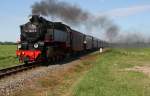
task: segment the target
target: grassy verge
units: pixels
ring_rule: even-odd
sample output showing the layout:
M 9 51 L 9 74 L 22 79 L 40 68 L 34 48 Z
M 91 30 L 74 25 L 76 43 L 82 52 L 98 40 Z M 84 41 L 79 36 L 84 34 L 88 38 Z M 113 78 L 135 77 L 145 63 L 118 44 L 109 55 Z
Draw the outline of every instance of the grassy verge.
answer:
M 16 49 L 16 45 L 0 45 L 0 69 L 12 66 L 19 64 L 18 60 L 15 53 Z
M 74 87 L 72 92 L 72 96 L 150 96 L 150 79 L 148 76 L 141 72 L 130 71 L 126 71 L 123 69 L 130 68 L 131 68 L 135 66 L 149 66 L 150 64 L 150 49 L 114 49 L 107 53 L 102 56 L 99 56 L 102 58 L 97 59 L 93 68 L 91 68 L 89 72 L 83 77 L 82 78 L 80 82 Z

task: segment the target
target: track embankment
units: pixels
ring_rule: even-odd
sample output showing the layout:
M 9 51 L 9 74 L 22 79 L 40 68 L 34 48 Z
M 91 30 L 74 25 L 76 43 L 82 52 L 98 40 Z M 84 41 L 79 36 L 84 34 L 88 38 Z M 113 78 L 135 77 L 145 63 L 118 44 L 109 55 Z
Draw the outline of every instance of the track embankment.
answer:
M 87 56 L 82 56 L 76 59 L 77 60 L 72 60 L 68 62 L 64 62 L 59 64 L 54 65 L 37 67 L 32 70 L 27 71 L 23 72 L 19 72 L 18 74 L 10 76 L 7 77 L 2 80 L 0 80 L 0 94 L 2 94 L 1 96 L 42 96 L 57 96 L 68 95 L 65 93 L 68 93 L 72 85 L 73 87 L 74 82 L 78 81 L 78 79 L 84 75 L 93 65 L 92 65 L 95 61 L 97 57 L 99 54 L 98 52 L 94 52 L 94 53 L 86 55 Z

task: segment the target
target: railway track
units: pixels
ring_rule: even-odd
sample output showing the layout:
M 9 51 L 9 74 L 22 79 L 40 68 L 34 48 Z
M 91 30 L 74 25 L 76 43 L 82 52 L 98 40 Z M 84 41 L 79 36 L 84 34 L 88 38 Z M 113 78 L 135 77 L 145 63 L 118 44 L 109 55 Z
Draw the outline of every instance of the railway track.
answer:
M 13 74 L 26 70 L 33 68 L 38 66 L 40 64 L 34 63 L 29 63 L 31 64 L 26 65 L 28 64 L 22 64 L 15 66 L 3 69 L 0 70 L 0 79 Z

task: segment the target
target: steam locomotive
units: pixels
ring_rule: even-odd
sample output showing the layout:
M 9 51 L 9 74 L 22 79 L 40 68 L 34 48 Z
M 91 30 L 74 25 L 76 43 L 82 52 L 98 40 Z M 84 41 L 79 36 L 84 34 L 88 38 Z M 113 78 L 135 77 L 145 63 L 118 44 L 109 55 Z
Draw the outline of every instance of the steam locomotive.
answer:
M 105 47 L 106 46 L 106 42 L 100 40 L 91 36 L 87 35 L 84 34 L 75 30 L 74 30 L 67 25 L 64 24 L 60 22 L 52 22 L 45 19 L 44 18 L 37 15 L 33 15 L 30 19 L 26 24 L 20 26 L 21 32 L 20 37 L 20 41 L 17 46 L 16 54 L 19 59 L 19 61 L 27 63 L 30 62 L 41 61 L 45 61 L 58 60 L 62 59 L 66 56 L 68 55 L 82 53 L 80 52 L 91 50 L 95 50 L 101 47 Z

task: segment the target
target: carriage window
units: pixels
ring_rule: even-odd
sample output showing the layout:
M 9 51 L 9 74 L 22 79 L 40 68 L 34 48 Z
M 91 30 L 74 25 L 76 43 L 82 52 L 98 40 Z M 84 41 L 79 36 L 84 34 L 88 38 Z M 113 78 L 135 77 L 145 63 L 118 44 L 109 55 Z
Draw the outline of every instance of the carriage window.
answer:
M 47 34 L 51 35 L 52 37 L 53 35 L 53 29 L 47 29 Z

